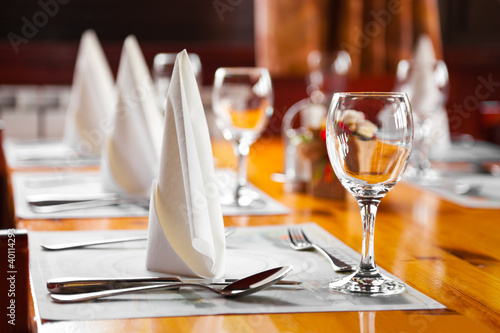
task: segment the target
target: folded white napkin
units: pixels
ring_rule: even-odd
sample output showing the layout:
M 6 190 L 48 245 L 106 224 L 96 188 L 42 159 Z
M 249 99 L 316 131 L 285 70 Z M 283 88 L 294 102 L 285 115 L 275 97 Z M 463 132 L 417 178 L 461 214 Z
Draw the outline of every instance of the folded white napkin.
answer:
M 113 105 L 115 104 L 114 81 L 112 73 L 98 39 L 94 31 L 88 30 L 83 33 L 80 43 L 78 53 L 65 124 L 64 143 L 81 155 L 100 156 L 104 139 L 105 126 L 112 112 Z
M 146 267 L 151 270 L 183 275 L 211 278 L 223 276 L 225 268 L 225 243 L 223 219 L 215 175 L 209 132 L 200 95 L 187 52 L 185 50 L 178 54 L 167 96 L 164 133 L 158 181 L 152 189 L 149 222 L 149 234 Z
M 409 79 L 399 90 L 407 93 L 411 103 L 414 114 L 423 120 L 428 119 L 428 123 L 432 124 L 431 135 L 432 141 L 436 144 L 436 148 L 449 146 L 450 142 L 449 124 L 445 104 L 447 97 L 447 91 L 441 87 L 448 84 L 448 74 L 445 63 L 436 59 L 435 52 L 432 41 L 428 35 L 423 35 L 418 38 L 413 55 L 412 64 L 412 72 Z M 403 71 L 408 70 L 407 64 L 403 60 L 398 67 L 398 71 Z
M 418 39 L 413 58 L 412 70 L 411 75 L 407 84 L 407 94 L 411 101 L 413 109 L 419 114 L 431 115 L 435 113 L 436 108 L 441 106 L 443 97 L 436 79 L 435 70 L 436 61 L 435 53 L 431 39 L 427 35 L 423 35 Z
M 156 103 L 156 91 L 144 58 L 135 36 L 129 36 L 125 40 L 119 65 L 116 88 L 118 95 L 118 101 L 115 106 L 113 124 L 111 130 L 107 133 L 101 161 L 101 167 L 102 181 L 104 189 L 115 192 L 128 197 L 149 198 L 153 180 L 157 177 L 161 147 L 163 116 L 160 109 Z

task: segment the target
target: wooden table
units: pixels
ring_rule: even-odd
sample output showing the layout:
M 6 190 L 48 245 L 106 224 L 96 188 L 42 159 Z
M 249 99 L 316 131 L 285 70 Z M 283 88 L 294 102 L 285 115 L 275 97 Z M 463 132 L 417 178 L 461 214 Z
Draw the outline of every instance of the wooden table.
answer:
M 274 332 L 492 332 L 500 330 L 500 210 L 462 208 L 443 200 L 435 194 L 419 190 L 401 182 L 382 201 L 377 218 L 375 237 L 376 260 L 379 265 L 420 291 L 446 306 L 446 310 L 315 313 L 211 316 L 62 322 L 35 322 L 39 332 Z M 248 171 L 250 181 L 293 210 L 292 215 L 276 216 L 248 216 L 224 217 L 225 225 L 244 226 L 293 224 L 314 221 L 357 251 L 361 251 L 362 230 L 358 205 L 349 194 L 346 200 L 339 201 L 314 198 L 306 195 L 285 192 L 282 184 L 271 181 L 271 174 L 282 170 L 282 145 L 280 140 L 275 138 L 262 138 L 252 147 Z M 17 227 L 35 231 L 74 230 L 143 229 L 148 227 L 146 218 L 113 218 L 115 219 L 20 220 Z M 225 143 L 214 142 L 214 154 L 218 167 L 235 167 L 235 160 L 230 146 Z

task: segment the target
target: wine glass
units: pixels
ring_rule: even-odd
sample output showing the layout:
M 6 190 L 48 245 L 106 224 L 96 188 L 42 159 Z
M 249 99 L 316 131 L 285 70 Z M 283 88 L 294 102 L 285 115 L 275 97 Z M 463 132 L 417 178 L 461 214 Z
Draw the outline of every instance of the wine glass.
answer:
M 321 52 L 317 50 L 312 50 L 307 57 L 308 73 L 306 77 L 307 88 L 307 92 L 310 96 L 311 101 L 315 103 L 328 103 L 331 99 L 334 92 L 344 91 L 348 81 L 349 73 L 352 64 L 350 54 L 344 50 L 332 52 Z
M 374 250 L 374 229 L 376 212 L 381 199 L 393 188 L 400 179 L 405 169 L 412 149 L 413 133 L 413 124 L 410 103 L 405 93 L 334 93 L 327 119 L 327 147 L 330 160 L 336 175 L 345 188 L 355 197 L 360 207 L 363 226 L 363 240 L 361 261 L 356 273 L 331 283 L 330 287 L 338 291 L 351 294 L 382 295 L 396 294 L 405 291 L 405 285 L 380 273 L 375 263 Z
M 248 189 L 247 174 L 247 163 L 250 146 L 254 143 L 266 126 L 273 112 L 273 93 L 270 76 L 268 70 L 264 68 L 233 67 L 235 68 L 218 68 L 215 74 L 213 93 L 213 106 L 216 117 L 216 124 L 220 128 L 225 139 L 232 142 L 238 163 L 238 174 L 236 184 L 231 197 L 221 197 L 221 203 L 226 205 L 245 206 L 255 206 L 263 203 L 262 199 L 254 192 Z

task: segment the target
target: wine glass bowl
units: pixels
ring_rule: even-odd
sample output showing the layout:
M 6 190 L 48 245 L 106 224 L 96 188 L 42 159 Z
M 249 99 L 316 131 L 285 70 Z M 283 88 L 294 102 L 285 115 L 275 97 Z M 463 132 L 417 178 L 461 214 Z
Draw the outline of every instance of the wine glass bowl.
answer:
M 360 207 L 363 226 L 363 243 L 361 263 L 357 271 L 352 275 L 331 283 L 331 288 L 341 292 L 375 295 L 384 295 L 400 293 L 406 288 L 403 284 L 381 274 L 375 264 L 373 243 L 375 216 L 380 201 L 399 181 L 406 167 L 411 151 L 413 139 L 413 122 L 409 100 L 405 93 L 334 93 L 327 119 L 327 148 L 331 163 L 336 175 L 342 184 L 356 199 Z
M 258 138 L 267 125 L 273 112 L 273 92 L 269 73 L 266 68 L 240 67 L 238 68 L 218 68 L 215 74 L 212 102 L 217 124 L 225 139 L 232 143 L 238 160 L 238 177 L 231 201 L 222 200 L 223 204 L 233 204 L 239 206 L 252 206 L 259 202 L 254 193 L 249 193 L 247 186 L 247 160 L 250 147 Z
M 352 63 L 349 53 L 343 50 L 332 52 L 322 52 L 317 50 L 313 50 L 308 55 L 307 59 L 308 69 L 308 73 L 306 77 L 307 88 L 307 92 L 310 96 L 313 103 L 324 103 L 330 100 L 334 92 L 340 91 L 344 90 L 348 80 L 349 73 Z

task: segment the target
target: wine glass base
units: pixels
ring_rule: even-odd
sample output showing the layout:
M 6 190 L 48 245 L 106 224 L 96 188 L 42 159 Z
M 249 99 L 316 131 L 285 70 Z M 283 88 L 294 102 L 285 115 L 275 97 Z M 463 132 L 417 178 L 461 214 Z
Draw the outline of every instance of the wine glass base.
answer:
M 249 208 L 260 208 L 265 207 L 266 203 L 257 192 L 253 191 L 248 188 L 244 187 L 245 188 L 240 188 L 238 194 L 230 193 L 225 193 L 220 197 L 220 201 L 222 206 L 236 207 Z
M 433 169 L 420 169 L 412 166 L 408 166 L 405 172 L 404 177 L 407 179 L 413 180 L 424 185 L 431 185 L 435 184 L 435 182 L 441 180 L 442 176 L 439 170 Z
M 330 283 L 330 288 L 338 292 L 349 294 L 375 296 L 393 295 L 401 293 L 406 290 L 406 286 L 402 283 L 378 273 L 374 274 L 363 274 L 358 271 L 358 272 L 346 277 Z
M 221 199 L 221 205 L 224 206 L 231 207 L 252 208 L 261 208 L 265 206 L 266 204 L 264 200 L 260 199 L 239 198 L 239 200 L 231 199 L 226 199 L 228 198 L 224 199 Z

